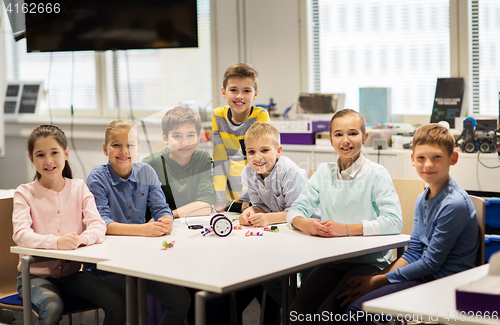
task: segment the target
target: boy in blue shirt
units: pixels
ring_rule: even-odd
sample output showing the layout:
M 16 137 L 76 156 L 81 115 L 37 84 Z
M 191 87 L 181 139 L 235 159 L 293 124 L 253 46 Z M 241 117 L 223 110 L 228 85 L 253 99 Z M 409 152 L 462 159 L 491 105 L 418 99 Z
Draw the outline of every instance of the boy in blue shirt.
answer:
M 353 318 L 345 317 L 348 323 L 365 324 L 373 324 L 360 308 L 363 302 L 472 268 L 475 264 L 479 245 L 478 223 L 475 209 L 468 195 L 449 175 L 450 166 L 455 165 L 458 159 L 458 154 L 454 149 L 455 140 L 447 129 L 437 124 L 424 125 L 416 131 L 413 140 L 413 150 L 411 161 L 418 174 L 429 186 L 416 200 L 414 224 L 407 251 L 397 260 L 376 275 L 351 278 L 348 282 L 351 288 L 339 295 L 339 299 L 344 298 L 342 305 L 349 305 L 344 316 L 355 315 Z
M 244 141 L 246 150 L 247 164 L 242 171 L 242 182 L 252 206 L 244 209 L 239 218 L 240 224 L 259 227 L 263 227 L 271 224 L 286 223 L 286 217 L 288 210 L 300 194 L 307 181 L 307 173 L 287 157 L 282 156 L 282 149 L 279 131 L 273 126 L 266 122 L 256 122 L 246 131 Z M 265 315 L 265 324 L 280 324 L 281 287 L 281 279 L 263 283 L 264 288 L 271 298 L 266 300 Z M 238 308 L 246 307 L 256 295 L 261 296 L 261 287 L 257 286 L 236 292 Z
M 239 218 L 240 224 L 262 227 L 272 224 L 285 223 L 288 210 L 300 194 L 307 180 L 306 171 L 300 168 L 290 159 L 281 155 L 282 151 L 279 132 L 274 126 L 266 122 L 256 122 L 247 131 L 245 135 L 245 142 L 247 162 L 242 174 L 242 182 L 253 206 L 245 209 Z
M 211 168 L 212 160 L 209 154 L 196 148 L 198 144 L 202 126 L 200 115 L 189 107 L 177 106 L 167 111 L 162 120 L 162 137 L 166 146 L 165 148 L 143 159 L 143 163 L 149 164 L 156 172 L 162 184 L 161 187 L 175 218 L 190 216 L 206 215 L 211 213 L 211 207 L 215 202 L 215 195 Z
M 245 142 L 247 162 L 242 174 L 242 182 L 252 206 L 245 209 L 239 218 L 240 224 L 262 227 L 272 224 L 285 223 L 288 211 L 301 192 L 307 181 L 307 174 L 290 159 L 282 155 L 282 149 L 279 131 L 273 126 L 266 122 L 256 122 L 247 131 L 245 135 Z M 276 310 L 266 313 L 267 322 L 279 324 L 279 307 L 282 301 L 281 286 L 281 280 L 264 282 L 263 287 L 276 304 L 266 305 L 266 311 L 270 308 Z

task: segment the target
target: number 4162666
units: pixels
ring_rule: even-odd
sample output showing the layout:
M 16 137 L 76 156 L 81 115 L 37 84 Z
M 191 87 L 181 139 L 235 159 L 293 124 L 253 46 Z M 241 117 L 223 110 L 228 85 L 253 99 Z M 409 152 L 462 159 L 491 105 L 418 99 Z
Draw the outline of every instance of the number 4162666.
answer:
M 59 13 L 61 9 L 60 3 L 25 3 L 21 4 L 17 3 L 15 4 L 9 3 L 6 8 L 6 12 L 10 14 L 25 13 L 23 14 L 36 13 L 38 14 L 43 13 Z

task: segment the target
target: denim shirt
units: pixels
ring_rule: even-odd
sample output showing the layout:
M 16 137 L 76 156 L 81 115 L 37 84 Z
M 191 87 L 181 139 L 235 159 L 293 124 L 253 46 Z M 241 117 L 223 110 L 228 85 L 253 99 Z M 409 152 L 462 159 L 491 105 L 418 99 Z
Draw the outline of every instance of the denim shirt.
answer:
M 474 267 L 479 246 L 478 225 L 475 208 L 467 193 L 450 177 L 448 181 L 436 195 L 428 200 L 429 187 L 418 197 L 415 206 L 415 213 L 414 224 L 407 251 L 401 256 L 411 264 L 386 274 L 387 278 L 391 283 L 395 283 L 431 277 L 435 279 L 447 276 Z
M 130 224 L 143 224 L 145 221 L 145 216 L 146 208 L 149 207 L 153 220 L 157 220 L 164 215 L 173 215 L 166 201 L 165 196 L 161 188 L 161 184 L 154 170 L 150 165 L 142 163 L 137 163 L 133 164 L 131 175 L 127 179 L 123 179 L 113 171 L 109 162 L 105 165 L 102 165 L 94 169 L 87 178 L 87 184 L 90 190 L 94 195 L 97 207 L 101 216 L 107 225 L 112 222 L 116 222 Z
M 287 157 L 281 156 L 276 163 L 270 174 L 264 179 L 258 174 L 247 164 L 243 170 L 242 177 L 242 181 L 248 195 L 253 206 L 259 207 L 268 212 L 279 212 L 288 210 L 300 194 L 307 181 L 307 176 L 305 171 L 299 167 Z

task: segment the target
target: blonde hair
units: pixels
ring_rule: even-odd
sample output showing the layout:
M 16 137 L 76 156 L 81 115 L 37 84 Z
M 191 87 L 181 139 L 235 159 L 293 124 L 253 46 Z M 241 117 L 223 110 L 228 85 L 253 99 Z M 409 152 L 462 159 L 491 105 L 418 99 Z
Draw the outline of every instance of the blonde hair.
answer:
M 122 120 L 115 120 L 110 123 L 107 127 L 105 133 L 105 139 L 104 144 L 108 144 L 109 139 L 111 132 L 115 132 L 121 130 L 130 130 L 134 128 L 135 126 L 133 122 Z M 137 137 L 138 139 L 138 134 Z
M 198 135 L 200 134 L 202 127 L 201 119 L 199 113 L 190 108 L 183 106 L 176 106 L 166 112 L 162 119 L 162 130 L 165 136 L 168 137 L 169 132 L 176 129 L 180 125 L 184 123 L 190 123 L 194 125 L 196 129 Z
M 427 144 L 434 145 L 438 145 L 443 148 L 449 155 L 453 154 L 455 146 L 455 140 L 452 134 L 444 127 L 438 124 L 429 124 L 418 128 L 414 134 L 413 139 L 412 146 L 414 151 L 417 145 L 422 145 Z
M 278 130 L 273 126 L 269 123 L 260 121 L 255 123 L 246 131 L 245 136 L 245 146 L 249 140 L 254 140 L 259 138 L 266 137 L 270 140 L 277 149 L 280 145 L 280 135 Z
M 254 85 L 254 90 L 258 90 L 258 72 L 250 64 L 242 63 L 237 63 L 227 68 L 224 74 L 223 79 L 223 88 L 226 89 L 229 78 L 234 78 L 232 77 L 241 78 L 245 78 L 249 77 L 252 78 Z
M 330 136 L 332 136 L 332 124 L 335 119 L 341 118 L 347 116 L 352 116 L 358 119 L 359 123 L 359 127 L 363 137 L 364 140 L 366 136 L 366 125 L 365 120 L 363 115 L 358 112 L 347 108 L 337 111 L 332 118 L 329 124 L 329 128 Z

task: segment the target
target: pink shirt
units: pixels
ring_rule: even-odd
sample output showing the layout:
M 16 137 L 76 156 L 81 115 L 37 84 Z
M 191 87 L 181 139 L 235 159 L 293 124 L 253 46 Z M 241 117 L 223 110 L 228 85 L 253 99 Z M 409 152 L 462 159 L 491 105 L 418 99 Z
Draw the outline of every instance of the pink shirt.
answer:
M 16 244 L 23 247 L 47 249 L 57 249 L 57 241 L 59 237 L 67 233 L 74 232 L 87 238 L 89 245 L 102 242 L 105 236 L 106 226 L 97 209 L 94 198 L 82 179 L 66 179 L 66 184 L 60 193 L 43 187 L 37 179 L 30 183 L 19 185 L 14 194 L 13 229 L 13 239 Z M 30 266 L 30 273 L 42 277 L 61 278 L 80 271 L 81 263 L 58 260 L 36 263 Z M 21 263 L 19 262 L 17 270 L 21 271 Z M 87 226 L 83 232 L 83 224 Z

